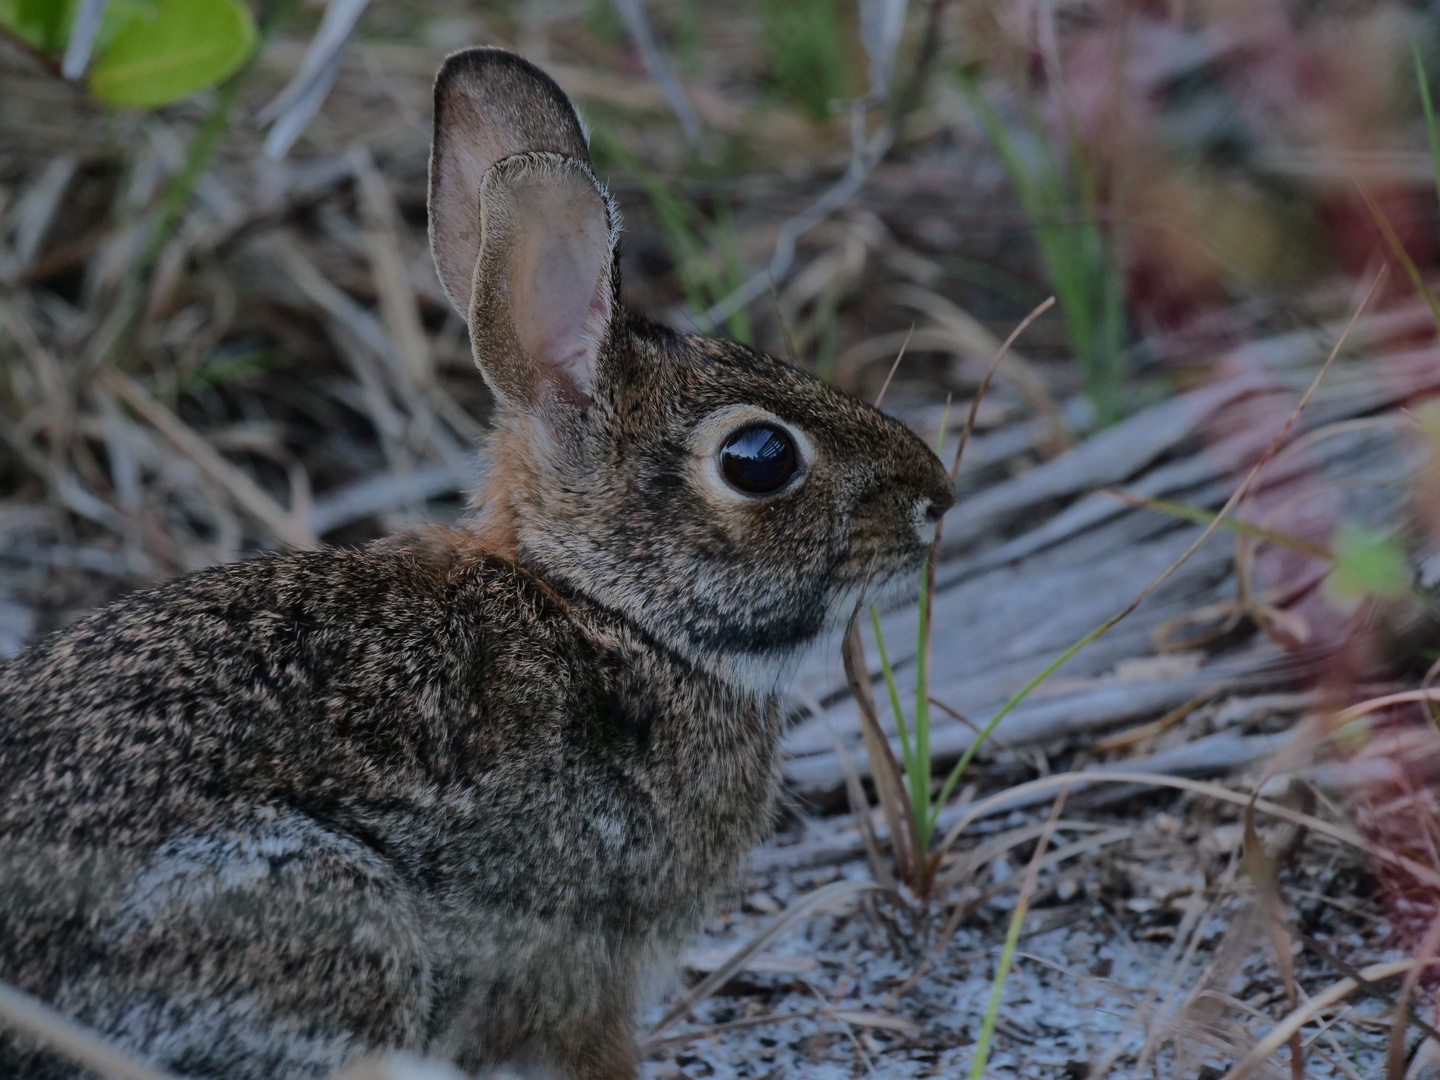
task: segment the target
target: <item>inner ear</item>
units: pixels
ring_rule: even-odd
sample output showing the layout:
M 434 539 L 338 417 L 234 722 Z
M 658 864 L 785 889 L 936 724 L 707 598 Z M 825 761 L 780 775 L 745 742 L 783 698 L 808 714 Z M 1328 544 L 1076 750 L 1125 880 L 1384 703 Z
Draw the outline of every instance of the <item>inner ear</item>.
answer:
M 519 348 L 545 372 L 555 377 L 565 395 L 578 403 L 588 401 L 594 384 L 597 355 L 610 319 L 610 225 L 604 199 L 593 182 L 581 184 L 569 175 L 523 186 L 514 193 L 513 211 L 517 232 L 510 273 L 511 314 Z
M 523 154 L 502 160 L 487 173 L 480 192 L 481 239 L 469 320 L 476 360 L 488 382 L 511 406 L 544 412 L 557 391 L 560 399 L 583 408 L 593 393 L 600 353 L 616 307 L 613 273 L 613 217 L 609 202 L 586 165 L 554 154 Z

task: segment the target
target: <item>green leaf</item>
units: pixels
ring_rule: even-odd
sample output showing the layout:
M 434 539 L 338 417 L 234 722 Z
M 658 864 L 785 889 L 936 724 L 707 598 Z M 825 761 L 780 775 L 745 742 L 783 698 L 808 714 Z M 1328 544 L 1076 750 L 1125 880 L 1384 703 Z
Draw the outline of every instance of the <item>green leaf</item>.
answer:
M 1410 575 L 1406 556 L 1394 539 L 1363 525 L 1347 523 L 1340 527 L 1334 546 L 1335 564 L 1326 582 L 1326 590 L 1334 598 L 1343 602 L 1356 600 L 1364 597 L 1393 598 L 1408 592 Z
M 76 0 L 0 0 L 0 25 L 44 53 L 58 53 L 64 47 Z
M 1433 170 L 1438 197 L 1440 197 L 1440 127 L 1437 123 L 1429 88 L 1429 81 L 1418 43 L 1412 40 L 1412 51 L 1431 153 Z
M 110 104 L 131 107 L 155 107 L 174 102 L 223 81 L 243 64 L 256 44 L 256 27 L 248 8 L 235 0 L 159 0 L 151 13 L 138 15 L 122 26 L 91 69 L 90 88 L 95 97 Z
M 59 60 L 68 44 L 80 0 L 0 0 L 0 26 L 44 54 Z M 92 56 L 99 56 L 106 50 L 120 28 L 139 15 L 151 17 L 159 0 L 109 0 L 102 25 L 93 47 Z

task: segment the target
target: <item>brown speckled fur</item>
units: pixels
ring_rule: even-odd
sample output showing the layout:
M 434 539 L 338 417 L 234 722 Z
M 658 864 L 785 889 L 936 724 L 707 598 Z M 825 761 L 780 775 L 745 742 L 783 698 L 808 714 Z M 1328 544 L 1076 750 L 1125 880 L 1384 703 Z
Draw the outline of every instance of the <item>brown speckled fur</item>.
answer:
M 510 199 L 522 227 L 525 185 L 555 183 L 585 213 L 612 213 L 590 178 L 578 126 L 554 83 L 510 54 L 476 49 L 450 59 L 437 82 L 437 176 L 460 139 L 482 146 L 455 190 L 431 195 L 437 261 L 453 298 L 464 287 L 456 269 L 478 251 L 474 295 L 465 299 L 479 364 L 501 401 L 483 507 L 469 530 L 430 530 L 356 550 L 277 555 L 205 571 L 128 598 L 45 640 L 0 669 L 0 975 L 108 1034 L 147 1060 L 198 1080 L 310 1080 L 381 1047 L 450 1057 L 469 1070 L 512 1061 L 571 1080 L 622 1080 L 636 1069 L 631 1017 L 646 969 L 678 948 L 768 823 L 777 769 L 778 693 L 800 650 L 848 616 L 860 589 L 913 573 L 926 553 L 924 515 L 954 500 L 938 460 L 902 426 L 782 364 L 733 344 L 684 337 L 624 313 L 611 259 L 601 281 L 606 319 L 591 354 L 594 383 L 563 385 L 519 350 L 506 306 L 512 248 L 497 220 Z M 769 499 L 730 499 L 706 486 L 689 440 L 705 418 L 737 405 L 762 409 L 802 433 L 814 450 L 802 482 Z M 85 1074 L 26 1041 L 0 1034 L 0 1077 L 65 1080 Z M 464 229 L 472 190 L 481 191 L 475 228 Z

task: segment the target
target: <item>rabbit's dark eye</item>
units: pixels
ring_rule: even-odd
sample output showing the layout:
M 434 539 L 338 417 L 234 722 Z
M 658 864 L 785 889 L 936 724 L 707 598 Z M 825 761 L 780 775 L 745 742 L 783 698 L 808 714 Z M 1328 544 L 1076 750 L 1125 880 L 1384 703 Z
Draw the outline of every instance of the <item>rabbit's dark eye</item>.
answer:
M 751 494 L 767 494 L 778 490 L 792 478 L 798 469 L 798 455 L 791 435 L 780 427 L 764 424 L 755 424 L 739 429 L 728 438 L 721 450 L 721 467 L 726 480 L 739 491 Z

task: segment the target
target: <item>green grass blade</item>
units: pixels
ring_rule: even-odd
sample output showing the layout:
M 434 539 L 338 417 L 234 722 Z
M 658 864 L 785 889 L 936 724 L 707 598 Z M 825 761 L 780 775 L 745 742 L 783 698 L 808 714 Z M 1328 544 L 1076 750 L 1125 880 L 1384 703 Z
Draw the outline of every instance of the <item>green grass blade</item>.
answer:
M 982 1080 L 997 1023 L 1004 987 L 1012 966 L 1018 941 L 1038 879 L 1039 872 L 1070 789 L 1068 786 L 1062 789 L 1052 807 L 1050 815 L 1039 837 L 1025 874 L 1009 924 L 1006 937 L 996 970 L 969 1074 L 970 1080 Z
M 1030 169 L 1010 132 L 980 88 L 973 74 L 962 71 L 958 78 L 960 88 L 987 138 L 995 148 L 1027 214 L 1039 206 L 1039 193 L 1031 175 Z
M 1045 681 L 1061 666 L 1086 646 L 1104 634 L 1115 624 L 1111 619 L 1088 633 L 1069 647 L 1009 699 L 1006 703 L 976 736 L 948 776 L 934 803 L 934 817 L 938 817 L 939 810 L 944 807 L 964 771 L 980 748 L 1003 719 L 1028 697 L 1030 693 Z
M 1038 117 L 1028 121 L 1032 153 L 1028 155 L 979 87 L 972 73 L 962 70 L 957 77 L 960 89 L 988 140 L 996 151 L 1025 212 L 1056 297 L 1082 381 L 1102 424 L 1118 421 L 1124 410 L 1125 330 L 1124 289 L 1097 215 L 1097 185 L 1082 164 L 1075 161 L 1067 171 L 1048 145 Z
M 879 618 L 878 612 L 873 606 L 870 610 L 872 626 L 881 660 L 882 670 L 897 728 L 906 765 L 907 776 L 911 771 L 911 763 L 913 754 L 904 714 L 901 706 L 897 683 L 884 640 Z
M 915 690 L 915 767 L 911 782 L 911 798 L 917 829 L 917 850 L 922 858 L 928 853 L 934 826 L 934 817 L 930 803 L 931 785 L 930 719 L 928 685 L 929 681 L 928 670 L 930 631 L 928 568 L 921 576 L 919 600 L 918 639 Z
M 1220 523 L 1220 527 L 1232 532 L 1268 542 L 1316 558 L 1334 560 L 1335 554 L 1325 546 L 1295 535 L 1261 527 L 1245 521 L 1228 517 Z M 1143 508 L 1202 525 L 1210 525 L 1218 515 L 1209 510 L 1166 500 L 1139 497 L 1108 488 L 1105 493 L 1133 507 Z
M 707 227 L 702 215 L 693 205 L 675 195 L 663 178 L 633 155 L 617 137 L 598 125 L 592 132 L 592 144 L 596 152 L 614 161 L 640 183 L 650 201 L 674 259 L 677 273 L 689 307 L 696 312 L 705 311 L 745 279 L 746 271 L 740 258 L 733 220 L 728 205 L 722 202 L 715 222 Z M 733 339 L 748 344 L 752 336 L 748 312 L 742 310 L 727 320 L 726 329 Z M 718 267 L 708 253 L 712 250 L 718 252 L 722 266 Z
M 739 249 L 737 231 L 728 199 L 720 199 L 717 204 L 715 225 L 710 231 L 710 240 L 721 256 L 723 269 L 710 275 L 711 304 L 718 301 L 742 285 L 748 273 Z M 748 307 L 741 307 L 725 323 L 731 339 L 746 345 L 753 343 L 753 331 Z
M 1436 183 L 1437 199 L 1440 199 L 1440 128 L 1437 123 L 1430 93 L 1427 74 L 1418 44 L 1412 41 L 1412 50 L 1421 100 L 1426 122 L 1428 138 L 1432 159 L 1432 169 Z
M 1028 903 L 1023 895 L 1013 911 L 1000 957 L 980 1031 L 975 1043 L 975 1050 L 969 1073 L 969 1080 L 981 1080 L 984 1074 L 997 1022 L 1004 987 L 1011 969 L 1021 930 L 1028 911 Z

